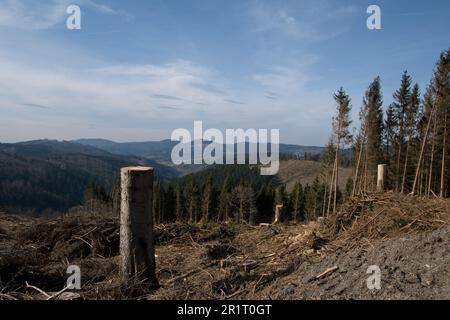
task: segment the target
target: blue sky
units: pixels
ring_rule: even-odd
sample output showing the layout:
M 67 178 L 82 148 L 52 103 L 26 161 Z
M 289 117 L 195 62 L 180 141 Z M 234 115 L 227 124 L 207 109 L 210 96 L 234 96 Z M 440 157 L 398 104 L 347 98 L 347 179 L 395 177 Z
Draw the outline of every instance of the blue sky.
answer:
M 232 0 L 140 0 L 120 1 L 92 0 L 66 1 L 0 0 L 0 142 L 43 138 L 68 139 L 96 137 L 124 141 L 167 139 L 175 128 L 192 129 L 194 120 L 202 120 L 204 128 L 279 128 L 282 142 L 309 145 L 324 145 L 330 134 L 331 119 L 335 109 L 332 94 L 342 85 L 352 97 L 353 115 L 356 120 L 364 91 L 372 79 L 379 75 L 382 79 L 385 107 L 392 101 L 392 93 L 398 87 L 402 71 L 407 69 L 424 92 L 440 52 L 450 46 L 450 0 L 420 1 L 360 1 L 304 0 L 282 1 Z M 82 9 L 82 30 L 67 30 L 66 25 L 66 7 L 73 3 Z M 367 30 L 367 7 L 372 4 L 381 6 L 382 30 Z

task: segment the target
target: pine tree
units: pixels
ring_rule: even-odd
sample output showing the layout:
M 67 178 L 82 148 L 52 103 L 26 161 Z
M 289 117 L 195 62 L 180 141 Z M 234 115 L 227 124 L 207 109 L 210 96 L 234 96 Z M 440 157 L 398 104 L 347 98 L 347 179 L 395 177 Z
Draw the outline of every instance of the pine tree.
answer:
M 334 180 L 332 180 L 334 192 L 333 197 L 333 212 L 337 211 L 336 210 L 337 198 L 337 187 L 339 179 L 339 167 L 340 163 L 339 158 L 341 147 L 341 145 L 345 145 L 351 142 L 352 135 L 349 130 L 349 127 L 351 123 L 350 116 L 351 106 L 349 97 L 342 87 L 334 94 L 334 98 L 337 104 L 337 112 L 336 116 L 333 120 L 333 129 L 334 139 L 336 143 L 336 151 L 334 165 Z M 330 210 L 328 208 L 327 212 L 328 214 Z
M 395 121 L 394 114 L 394 105 L 392 104 L 386 109 L 386 118 L 384 124 L 384 148 L 385 146 L 384 155 L 384 162 L 390 169 L 391 165 L 391 158 L 393 153 L 392 148 L 394 144 L 395 138 L 395 134 L 394 130 L 397 125 Z M 388 175 L 388 178 L 385 182 L 387 188 L 391 188 L 391 182 Z
M 259 191 L 256 198 L 256 205 L 257 211 L 260 215 L 258 220 L 266 222 L 272 222 L 272 216 L 274 208 L 275 200 L 275 191 L 273 186 L 272 181 L 268 181 Z
M 395 177 L 395 189 L 397 192 L 400 188 L 400 174 L 403 162 L 403 156 L 405 141 L 405 131 L 406 115 L 409 103 L 410 103 L 411 87 L 411 78 L 406 70 L 402 76 L 400 88 L 393 94 L 394 102 L 393 104 L 394 108 L 394 114 L 393 114 L 397 127 L 395 128 L 396 134 L 395 144 L 396 146 L 396 154 Z
M 442 197 L 446 196 L 446 191 L 445 187 L 446 179 L 449 179 L 446 173 L 448 157 L 448 128 L 450 101 L 449 102 L 450 91 L 449 76 L 450 60 L 449 56 L 450 48 L 445 52 L 441 53 L 440 57 L 438 61 L 431 81 L 424 98 L 424 114 L 421 122 L 426 124 L 424 131 L 419 156 L 417 163 L 413 186 L 411 193 L 415 194 L 418 187 L 420 174 L 424 171 L 421 167 L 425 167 L 425 153 L 428 142 L 432 143 L 431 144 L 427 170 L 426 171 L 427 181 L 425 189 L 427 194 L 431 194 L 436 186 L 434 182 L 439 181 L 439 195 Z M 440 171 L 438 175 L 434 170 L 436 161 L 436 167 L 439 163 L 437 158 L 439 150 L 440 150 Z
M 213 180 L 211 175 L 209 175 L 206 182 L 203 190 L 202 205 L 202 220 L 205 222 L 209 221 L 211 217 L 212 212 L 214 191 L 213 186 Z
M 241 182 L 239 185 L 234 188 L 232 195 L 233 202 L 235 210 L 235 223 L 242 223 L 244 220 L 251 224 L 255 223 L 256 214 L 255 197 L 253 189 L 248 183 Z
M 294 187 L 291 193 L 290 202 L 290 207 L 292 210 L 292 218 L 295 222 L 299 222 L 303 220 L 304 220 L 305 201 L 304 196 L 303 187 L 301 183 L 297 182 L 294 186 Z
M 367 143 L 366 147 L 367 153 L 366 155 L 365 174 L 369 187 L 373 189 L 375 185 L 377 170 L 377 165 L 383 161 L 383 148 L 382 150 L 383 142 L 383 111 L 382 106 L 383 102 L 381 90 L 381 85 L 380 78 L 376 77 L 371 84 L 370 84 L 363 101 L 366 106 L 367 111 L 366 126 Z
M 185 200 L 186 204 L 186 208 L 188 216 L 189 222 L 197 222 L 198 220 L 199 204 L 199 189 L 195 179 L 192 179 L 188 185 L 186 189 Z
M 164 199 L 163 210 L 165 218 L 165 220 L 161 222 L 163 222 L 163 223 L 176 221 L 176 217 L 175 208 L 176 202 L 175 193 L 174 189 L 172 185 L 168 185 L 167 190 L 164 190 Z
M 176 185 L 175 192 L 175 210 L 176 220 L 179 221 L 183 221 L 184 219 L 184 205 L 183 207 L 184 200 L 183 193 L 181 189 L 180 185 Z
M 404 193 L 407 181 L 407 177 L 410 152 L 411 145 L 413 144 L 416 137 L 417 131 L 418 114 L 419 110 L 420 102 L 420 93 L 418 84 L 415 84 L 412 90 L 409 103 L 406 111 L 405 122 L 405 136 L 407 140 L 406 143 L 406 150 L 402 178 L 400 193 Z
M 440 176 L 439 195 L 442 199 L 447 194 L 446 189 L 448 165 L 449 124 L 450 100 L 450 78 L 449 74 L 450 70 L 450 48 L 445 52 L 441 53 L 434 76 L 433 85 L 438 123 L 440 141 L 439 141 L 441 153 L 440 166 Z
M 155 223 L 159 224 L 163 222 L 164 221 L 164 217 L 163 206 L 164 201 L 163 196 L 164 198 L 164 192 L 160 181 L 154 181 L 153 188 L 153 211 Z
M 232 200 L 230 193 L 230 178 L 227 176 L 224 181 L 219 195 L 218 221 L 226 221 L 229 219 L 230 215 Z

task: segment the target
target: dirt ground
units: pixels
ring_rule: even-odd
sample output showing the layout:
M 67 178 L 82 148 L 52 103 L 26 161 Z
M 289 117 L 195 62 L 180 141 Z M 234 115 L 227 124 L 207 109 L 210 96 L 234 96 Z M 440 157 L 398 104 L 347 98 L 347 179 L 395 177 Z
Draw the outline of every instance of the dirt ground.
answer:
M 0 215 L 0 299 L 134 299 L 450 299 L 450 204 L 448 200 L 428 199 L 391 194 L 362 196 L 345 203 L 338 213 L 304 225 L 239 226 L 234 224 L 210 225 L 171 224 L 155 226 L 157 274 L 160 285 L 158 289 L 149 290 L 139 282 L 123 285 L 118 280 L 118 230 L 117 219 L 107 214 L 76 212 L 51 220 L 40 220 Z M 64 287 L 66 280 L 66 269 L 69 264 L 78 264 L 82 272 L 82 290 L 54 295 Z M 377 265 L 381 271 L 381 290 L 368 290 L 366 282 L 371 275 L 366 273 L 371 265 Z

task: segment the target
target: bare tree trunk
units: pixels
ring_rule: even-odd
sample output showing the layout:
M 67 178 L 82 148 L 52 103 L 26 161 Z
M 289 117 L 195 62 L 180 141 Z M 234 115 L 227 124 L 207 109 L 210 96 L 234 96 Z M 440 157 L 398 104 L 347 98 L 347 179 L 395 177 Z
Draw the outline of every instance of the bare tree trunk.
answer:
M 401 159 L 403 142 L 402 139 L 402 133 L 400 133 L 400 137 L 398 143 L 399 143 L 397 156 L 396 167 L 396 171 L 395 180 L 396 178 L 395 190 L 398 191 L 399 187 L 399 179 L 400 173 Z
M 419 173 L 419 175 L 418 182 L 419 180 L 418 189 L 418 193 L 420 197 L 422 195 L 423 179 L 423 171 L 422 169 Z
M 433 116 L 433 111 L 435 110 L 431 110 L 430 113 L 430 117 L 428 120 L 425 135 L 423 140 L 421 149 L 417 166 L 414 180 L 412 189 L 411 194 L 415 194 L 416 187 L 420 169 L 425 148 L 427 141 L 429 131 L 431 120 Z
M 406 148 L 405 159 L 405 161 L 403 171 L 401 187 L 401 191 L 399 192 L 403 193 L 404 191 L 406 179 L 407 170 L 408 160 L 410 145 L 410 140 L 408 140 Z
M 437 122 L 436 115 L 434 115 L 434 120 L 433 118 L 434 123 L 433 128 L 433 134 L 432 147 L 431 151 L 430 162 L 429 177 L 427 194 L 430 195 L 432 190 L 433 176 L 434 156 L 436 144 L 435 137 L 436 139 L 436 130 Z
M 335 174 L 336 163 L 336 159 L 334 162 L 332 174 L 330 185 L 330 189 L 328 201 L 327 213 L 327 217 L 329 215 L 331 206 L 331 199 L 333 192 L 333 186 Z
M 352 196 L 355 196 L 356 189 L 358 178 L 360 164 L 362 155 L 363 145 L 363 141 L 362 139 L 360 146 L 360 148 L 357 163 L 355 171 L 354 180 L 352 191 Z
M 337 191 L 339 172 L 339 161 L 340 143 L 340 139 L 338 139 L 338 141 L 336 151 L 336 162 L 335 167 L 336 165 L 336 170 L 334 186 L 334 197 L 333 212 L 336 212 L 337 198 Z
M 445 109 L 444 124 L 444 132 L 442 150 L 442 155 L 441 172 L 440 191 L 440 198 L 443 198 L 445 195 L 445 166 L 446 152 L 447 150 L 446 145 L 447 125 L 447 109 Z
M 322 216 L 326 217 L 325 216 L 326 210 L 327 191 L 327 187 L 325 184 L 324 191 L 323 201 L 322 210 Z
M 364 168 L 364 179 L 363 192 L 366 193 L 368 188 L 367 184 L 368 174 L 368 149 L 366 146 L 365 151 Z

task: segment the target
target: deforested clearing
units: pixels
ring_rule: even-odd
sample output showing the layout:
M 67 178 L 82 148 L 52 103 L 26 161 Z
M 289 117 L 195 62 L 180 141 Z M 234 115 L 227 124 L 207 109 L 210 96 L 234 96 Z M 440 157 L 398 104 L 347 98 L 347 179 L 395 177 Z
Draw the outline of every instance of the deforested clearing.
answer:
M 251 225 L 227 223 L 190 224 L 186 223 L 159 224 L 155 226 L 156 263 L 159 288 L 148 288 L 138 280 L 125 285 L 120 282 L 118 265 L 119 225 L 118 217 L 108 213 L 85 211 L 81 208 L 54 219 L 37 219 L 0 214 L 0 299 L 450 299 L 450 204 L 448 200 L 410 196 L 394 193 L 371 193 L 348 199 L 336 213 L 305 224 Z M 65 290 L 67 265 L 79 265 L 82 271 L 82 290 Z M 377 290 L 367 288 L 368 267 L 379 266 L 381 273 L 381 288 Z

